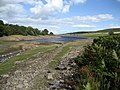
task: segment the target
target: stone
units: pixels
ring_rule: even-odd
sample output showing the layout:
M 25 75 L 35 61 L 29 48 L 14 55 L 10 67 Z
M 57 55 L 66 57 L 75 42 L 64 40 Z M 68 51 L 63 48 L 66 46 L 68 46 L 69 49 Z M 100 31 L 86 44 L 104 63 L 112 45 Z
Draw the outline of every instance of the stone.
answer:
M 68 66 L 67 69 L 67 70 L 71 70 L 72 68 Z
M 49 80 L 53 80 L 53 73 L 47 73 L 47 79 Z
M 2 75 L 3 78 L 8 78 L 10 76 L 7 74 Z
M 15 87 L 22 89 L 23 88 L 23 84 L 20 84 Z
M 68 69 L 64 66 L 60 65 L 61 66 L 58 66 L 54 69 L 59 70 L 66 70 Z
M 15 65 L 19 64 L 23 61 L 15 61 Z
M 64 83 L 64 80 L 61 79 L 60 81 L 59 79 L 60 83 Z

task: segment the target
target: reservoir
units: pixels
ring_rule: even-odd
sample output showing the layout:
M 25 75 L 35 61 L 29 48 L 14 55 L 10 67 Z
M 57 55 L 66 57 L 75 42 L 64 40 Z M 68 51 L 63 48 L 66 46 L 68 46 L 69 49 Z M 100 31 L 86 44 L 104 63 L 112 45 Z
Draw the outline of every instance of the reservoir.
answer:
M 49 38 L 36 40 L 27 40 L 27 42 L 34 42 L 47 43 L 56 43 L 65 42 L 69 42 L 79 40 L 83 40 L 88 38 L 79 37 L 75 36 L 61 36 L 59 37 L 53 38 Z

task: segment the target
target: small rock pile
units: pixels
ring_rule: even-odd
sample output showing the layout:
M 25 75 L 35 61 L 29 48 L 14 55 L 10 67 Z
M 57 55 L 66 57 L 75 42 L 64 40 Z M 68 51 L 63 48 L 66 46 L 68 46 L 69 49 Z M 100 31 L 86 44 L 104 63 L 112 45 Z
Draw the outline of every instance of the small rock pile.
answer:
M 53 81 L 54 82 L 49 83 L 50 87 L 48 90 L 75 90 L 76 83 L 74 79 L 76 76 L 75 76 L 77 72 L 76 73 L 77 68 L 76 70 L 77 66 L 76 63 L 75 63 L 73 58 L 77 56 L 78 54 L 79 56 L 78 50 L 74 49 L 74 50 L 71 51 L 73 52 L 69 52 L 63 59 L 60 63 L 55 69 L 57 71 L 59 71 L 59 75 L 58 78 Z
M 58 79 L 59 80 L 54 80 L 53 83 L 50 83 L 51 87 L 50 85 L 50 90 L 60 90 L 58 89 L 63 90 L 74 90 L 75 88 L 76 82 L 74 80 L 74 75 L 76 71 L 75 66 L 76 68 L 76 65 L 72 59 L 70 60 L 69 60 L 66 62 L 64 61 L 59 64 L 55 69 L 58 70 L 60 70 L 60 75 Z

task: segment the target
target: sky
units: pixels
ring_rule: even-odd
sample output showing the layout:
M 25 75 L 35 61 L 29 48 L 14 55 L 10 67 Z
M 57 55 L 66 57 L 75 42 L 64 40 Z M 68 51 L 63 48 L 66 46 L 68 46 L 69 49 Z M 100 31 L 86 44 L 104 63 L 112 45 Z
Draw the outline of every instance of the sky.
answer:
M 40 29 L 40 30 L 47 29 L 50 31 L 51 31 L 56 34 L 60 34 L 72 32 L 85 31 L 92 31 L 101 30 L 107 28 L 120 28 L 120 0 L 0 0 L 0 20 L 3 20 L 5 24 L 6 23 L 15 24 L 27 26 L 32 26 L 32 27 Z

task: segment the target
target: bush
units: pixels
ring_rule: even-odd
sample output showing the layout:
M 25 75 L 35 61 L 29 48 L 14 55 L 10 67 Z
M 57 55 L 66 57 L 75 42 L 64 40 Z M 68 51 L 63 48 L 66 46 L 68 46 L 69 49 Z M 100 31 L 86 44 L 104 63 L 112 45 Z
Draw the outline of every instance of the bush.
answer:
M 114 33 L 115 32 L 111 31 L 107 34 L 112 35 L 114 35 Z
M 75 58 L 75 61 L 77 65 L 78 65 L 80 70 L 84 67 L 87 66 L 88 66 L 89 74 L 88 74 L 85 76 L 86 73 L 82 74 L 81 72 L 81 76 L 84 76 L 84 78 L 81 78 L 80 83 L 81 87 L 85 86 L 87 84 L 83 84 L 83 81 L 87 82 L 85 83 L 90 83 L 92 89 L 95 90 L 119 90 L 120 86 L 120 35 L 114 35 L 112 36 L 100 37 L 96 39 L 94 39 L 92 44 L 85 47 L 85 50 L 82 56 L 79 56 Z M 97 84 L 96 86 L 95 83 L 92 82 L 96 82 Z

